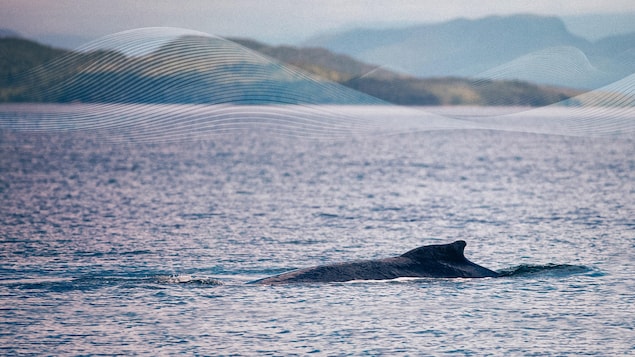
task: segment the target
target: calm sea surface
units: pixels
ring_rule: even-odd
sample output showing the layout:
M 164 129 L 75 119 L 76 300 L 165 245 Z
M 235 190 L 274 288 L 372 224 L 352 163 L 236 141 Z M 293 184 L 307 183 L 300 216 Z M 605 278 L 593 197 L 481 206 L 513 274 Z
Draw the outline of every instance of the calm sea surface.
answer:
M 254 122 L 194 139 L 172 140 L 152 140 L 152 130 L 142 141 L 111 140 L 102 130 L 64 130 L 57 121 L 55 130 L 26 130 L 29 120 L 45 120 L 24 113 L 0 125 L 0 355 L 417 355 L 502 356 L 635 355 L 635 141 L 633 136 L 605 137 L 547 135 L 515 131 L 460 129 L 404 131 L 383 135 L 358 132 L 350 135 L 282 135 Z M 448 243 L 458 239 L 467 240 L 466 257 L 484 267 L 511 272 L 509 277 L 493 279 L 414 279 L 384 282 L 258 286 L 246 282 L 291 269 L 341 261 L 390 257 L 425 244 Z M 359 109 L 362 120 L 371 109 Z

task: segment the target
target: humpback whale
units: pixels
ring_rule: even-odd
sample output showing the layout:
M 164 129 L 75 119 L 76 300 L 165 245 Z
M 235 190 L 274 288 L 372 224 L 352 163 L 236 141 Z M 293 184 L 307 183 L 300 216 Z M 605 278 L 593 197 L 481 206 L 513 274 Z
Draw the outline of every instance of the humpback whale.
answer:
M 454 278 L 471 278 L 498 277 L 500 274 L 471 262 L 464 255 L 465 241 L 459 240 L 449 244 L 427 245 L 413 249 L 399 256 L 375 260 L 366 260 L 320 266 L 296 270 L 254 281 L 251 283 L 262 284 L 310 283 L 319 282 L 342 282 L 356 280 L 384 280 L 405 277 Z

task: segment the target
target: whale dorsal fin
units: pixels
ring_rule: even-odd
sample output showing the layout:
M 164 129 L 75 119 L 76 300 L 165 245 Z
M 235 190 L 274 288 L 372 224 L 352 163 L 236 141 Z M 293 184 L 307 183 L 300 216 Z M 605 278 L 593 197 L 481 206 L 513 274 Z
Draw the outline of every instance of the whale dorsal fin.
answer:
M 464 253 L 464 249 L 466 245 L 466 242 L 462 240 L 458 240 L 448 244 L 430 245 L 422 246 L 409 251 L 400 256 L 405 257 L 418 261 L 423 261 L 433 259 L 437 260 L 456 261 L 462 261 L 466 260 Z

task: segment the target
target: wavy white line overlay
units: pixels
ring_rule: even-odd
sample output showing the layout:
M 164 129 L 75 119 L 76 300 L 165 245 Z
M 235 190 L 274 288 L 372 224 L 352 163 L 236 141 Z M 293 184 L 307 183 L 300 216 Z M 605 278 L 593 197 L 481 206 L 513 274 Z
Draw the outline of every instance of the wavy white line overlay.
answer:
M 308 74 L 222 38 L 195 31 L 171 28 L 148 28 L 122 32 L 91 42 L 77 50 L 84 55 L 96 54 L 97 60 L 83 62 L 81 72 L 60 82 L 45 95 L 63 92 L 69 99 L 82 98 L 90 102 L 79 104 L 0 104 L 0 130 L 44 132 L 65 130 L 101 132 L 104 140 L 157 141 L 207 138 L 230 131 L 258 128 L 279 134 L 315 138 L 340 138 L 352 135 L 378 135 L 412 131 L 467 129 L 485 129 L 563 135 L 590 136 L 633 135 L 635 131 L 635 75 L 559 103 L 540 108 L 471 109 L 466 107 L 446 108 L 417 108 L 394 106 L 370 96 Z M 77 55 L 69 55 L 35 69 L 27 74 L 32 80 L 53 74 L 62 77 L 65 70 L 78 60 Z M 491 76 L 499 76 L 513 66 L 491 70 Z M 518 61 L 524 63 L 532 58 L 543 62 L 542 56 L 530 56 Z M 559 51 L 558 55 L 566 54 L 572 51 Z

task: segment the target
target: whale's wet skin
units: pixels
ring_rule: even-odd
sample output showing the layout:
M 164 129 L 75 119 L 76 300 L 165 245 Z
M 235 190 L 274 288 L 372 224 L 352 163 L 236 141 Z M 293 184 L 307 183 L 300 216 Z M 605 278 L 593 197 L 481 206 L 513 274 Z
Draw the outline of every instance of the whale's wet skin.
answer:
M 635 302 L 635 143 L 632 138 L 587 138 L 476 130 L 413 132 L 395 135 L 318 139 L 271 134 L 255 123 L 253 129 L 228 130 L 205 141 L 149 142 L 145 144 L 104 142 L 99 131 L 20 132 L 0 129 L 0 355 L 100 355 L 303 356 L 307 355 L 386 356 L 626 356 L 635 354 L 633 307 Z M 468 242 L 466 257 L 503 277 L 468 279 L 412 278 L 376 280 L 378 272 L 403 276 L 405 271 L 467 271 L 465 262 L 434 258 L 440 266 L 424 268 L 405 252 L 422 245 L 442 246 L 460 239 Z M 305 267 L 332 267 L 349 272 L 357 266 L 370 273 L 372 280 L 328 283 L 247 284 Z M 163 123 L 141 120 L 149 139 L 154 129 L 164 134 L 171 128 L 168 112 Z M 52 125 L 55 113 L 40 115 L 40 128 Z M 375 107 L 359 112 L 393 120 Z M 113 113 L 112 123 L 126 122 L 126 117 Z M 319 268 L 306 276 L 316 279 Z
M 448 244 L 422 246 L 396 257 L 374 260 L 359 261 L 321 266 L 303 269 L 255 281 L 252 283 L 270 284 L 316 282 L 341 282 L 355 280 L 381 280 L 394 279 L 402 277 L 458 278 L 473 278 L 498 277 L 498 273 L 473 263 L 466 259 L 464 255 L 465 241 L 458 241 Z

